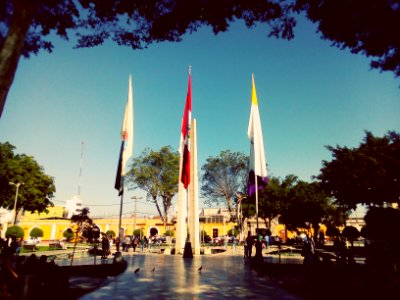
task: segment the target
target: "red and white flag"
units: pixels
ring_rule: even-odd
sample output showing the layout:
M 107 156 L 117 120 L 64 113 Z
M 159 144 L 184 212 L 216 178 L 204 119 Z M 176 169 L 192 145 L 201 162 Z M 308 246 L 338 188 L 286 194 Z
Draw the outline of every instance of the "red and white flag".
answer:
M 186 100 L 182 121 L 182 126 L 180 144 L 180 150 L 182 166 L 180 176 L 180 180 L 183 184 L 183 185 L 186 190 L 190 182 L 190 144 L 191 122 L 192 100 L 191 77 L 191 71 L 189 68 L 189 74 L 187 95 Z

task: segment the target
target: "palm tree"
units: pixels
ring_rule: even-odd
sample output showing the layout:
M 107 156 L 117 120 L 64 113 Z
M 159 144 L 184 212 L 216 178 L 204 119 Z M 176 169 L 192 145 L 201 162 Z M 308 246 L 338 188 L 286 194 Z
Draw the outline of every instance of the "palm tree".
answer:
M 93 221 L 89 216 L 89 208 L 86 207 L 82 209 L 80 213 L 71 217 L 71 222 L 76 224 L 77 226 L 76 230 L 74 246 L 72 255 L 71 260 L 71 267 L 73 263 L 73 261 L 74 255 L 76 250 L 77 242 L 80 234 L 81 235 L 82 235 L 83 229 L 88 226 L 92 226 L 94 225 Z

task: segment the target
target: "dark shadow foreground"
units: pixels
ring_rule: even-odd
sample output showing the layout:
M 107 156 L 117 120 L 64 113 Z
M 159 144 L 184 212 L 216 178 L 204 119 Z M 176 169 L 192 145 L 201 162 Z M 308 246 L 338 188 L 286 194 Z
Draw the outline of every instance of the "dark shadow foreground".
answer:
M 283 288 L 290 292 L 306 299 L 318 300 L 321 299 L 338 299 L 342 300 L 353 299 L 399 299 L 400 291 L 400 277 L 398 273 L 389 274 L 380 270 L 374 270 L 364 264 L 350 264 L 339 265 L 332 262 L 327 263 L 320 261 L 308 264 L 288 264 L 268 263 L 264 261 L 257 260 L 253 258 L 250 263 L 252 267 L 260 276 L 264 276 L 276 282 Z

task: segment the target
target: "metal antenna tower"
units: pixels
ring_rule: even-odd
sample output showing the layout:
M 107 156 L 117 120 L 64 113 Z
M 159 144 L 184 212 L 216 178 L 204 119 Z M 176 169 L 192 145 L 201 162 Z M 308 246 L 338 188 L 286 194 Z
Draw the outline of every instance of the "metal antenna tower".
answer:
M 82 139 L 81 145 L 81 149 L 80 166 L 78 180 L 78 189 L 77 194 L 78 198 L 80 198 L 81 184 L 82 170 L 83 166 L 84 150 L 84 142 Z

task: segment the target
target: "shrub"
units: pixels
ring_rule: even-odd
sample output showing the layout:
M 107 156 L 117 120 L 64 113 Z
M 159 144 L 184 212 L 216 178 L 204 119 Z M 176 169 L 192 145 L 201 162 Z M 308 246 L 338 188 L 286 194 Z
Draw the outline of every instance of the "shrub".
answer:
M 22 238 L 24 237 L 24 233 L 23 229 L 19 226 L 12 226 L 8 228 L 5 235 L 6 235 L 7 238 Z
M 168 230 L 165 232 L 165 236 L 168 236 L 173 237 L 174 236 L 174 232 L 172 230 Z
M 354 239 L 355 241 L 360 235 L 360 233 L 357 228 L 356 228 L 352 226 L 347 226 L 343 229 L 342 234 L 342 236 L 346 237 L 350 242 L 353 246 Z
M 203 243 L 203 240 L 206 244 L 207 243 L 211 241 L 211 237 L 209 236 L 205 230 L 201 230 L 200 235 L 200 239 Z
M 143 230 L 141 229 L 135 229 L 133 232 L 134 236 L 139 237 L 139 236 L 143 236 Z
M 67 241 L 69 241 L 74 237 L 74 233 L 73 233 L 72 229 L 69 228 L 67 229 L 63 232 L 63 237 L 67 239 Z
M 235 228 L 233 228 L 228 231 L 228 236 L 234 236 L 236 237 L 239 233 L 239 231 Z
M 335 237 L 333 238 L 340 236 L 340 232 L 339 229 L 333 226 L 328 226 L 326 231 L 326 235 L 330 237 Z
M 116 234 L 113 230 L 109 230 L 105 233 L 106 235 L 106 236 L 110 238 L 114 238 L 116 235 Z
M 43 237 L 43 230 L 37 227 L 36 227 L 32 229 L 30 233 L 30 237 L 35 238 Z

